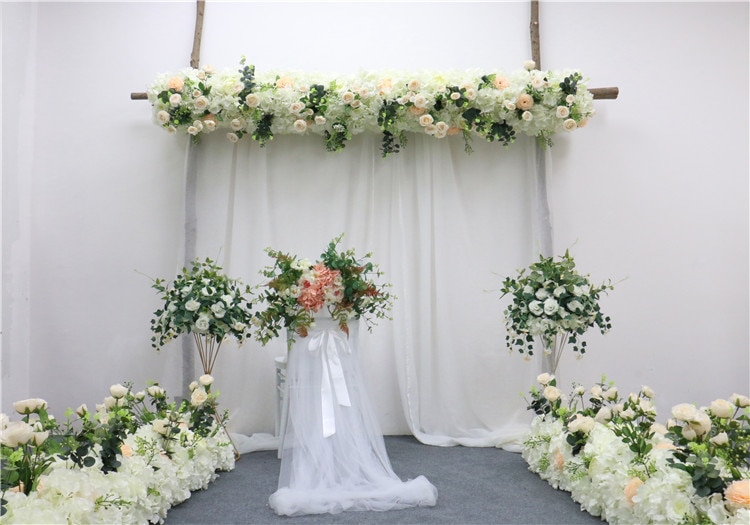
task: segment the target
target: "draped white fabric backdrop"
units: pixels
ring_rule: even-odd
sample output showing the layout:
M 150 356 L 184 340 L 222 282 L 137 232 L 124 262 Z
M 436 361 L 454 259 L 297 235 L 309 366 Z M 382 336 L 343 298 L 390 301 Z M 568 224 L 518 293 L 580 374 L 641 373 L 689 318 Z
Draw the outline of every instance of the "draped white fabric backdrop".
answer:
M 570 247 L 581 269 L 596 279 L 626 279 L 602 302 L 615 327 L 608 336 L 589 335 L 590 353 L 580 362 L 566 355 L 561 370 L 563 384 L 575 379 L 591 385 L 605 373 L 627 392 L 648 383 L 657 393 L 657 407 L 664 420 L 673 404 L 689 401 L 707 405 L 714 398 L 748 392 L 748 50 L 748 3 L 542 2 L 542 65 L 549 69 L 580 68 L 594 86 L 619 85 L 620 99 L 596 102 L 597 114 L 588 127 L 558 138 L 548 160 L 556 253 Z M 2 410 L 9 413 L 13 400 L 43 396 L 60 418 L 66 408 L 100 402 L 112 383 L 131 381 L 138 388 L 155 379 L 176 395 L 181 385 L 181 350 L 177 343 L 158 353 L 150 348 L 148 322 L 158 302 L 147 277 L 171 277 L 182 264 L 185 139 L 167 135 L 151 123 L 148 103 L 128 100 L 130 91 L 143 91 L 156 74 L 186 67 L 192 42 L 195 4 L 191 2 L 1 3 L 3 55 Z M 521 140 L 509 149 L 476 142 L 476 154 L 466 157 L 459 139 L 435 143 L 414 136 L 401 154 L 385 160 L 378 157 L 376 136 L 358 136 L 341 154 L 326 154 L 319 138 L 277 138 L 263 150 L 248 141 L 237 146 L 234 213 L 227 215 L 233 147 L 218 136 L 207 139 L 199 151 L 198 254 L 221 259 L 231 275 L 256 283 L 267 245 L 314 258 L 337 233 L 346 232 L 345 245 L 373 252 L 399 295 L 393 320 L 362 336 L 366 376 L 385 433 L 414 432 L 429 443 L 498 443 L 513 437 L 529 417 L 519 393 L 526 391 L 538 367 L 506 352 L 497 290 L 503 276 L 534 260 L 533 196 L 530 143 Z M 311 70 L 517 68 L 529 57 L 527 2 L 302 3 L 216 2 L 208 1 L 201 62 L 220 68 L 236 66 L 242 53 L 260 69 Z M 273 359 L 282 347 L 223 348 L 215 371 L 222 404 L 234 414 L 229 429 L 246 434 L 273 430 Z

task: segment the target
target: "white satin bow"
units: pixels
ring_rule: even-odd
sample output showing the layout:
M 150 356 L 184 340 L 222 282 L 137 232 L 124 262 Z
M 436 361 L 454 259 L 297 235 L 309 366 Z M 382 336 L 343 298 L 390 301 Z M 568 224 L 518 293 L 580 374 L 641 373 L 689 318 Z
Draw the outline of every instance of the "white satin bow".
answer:
M 308 345 L 308 350 L 313 353 L 320 352 L 322 374 L 321 383 L 321 405 L 323 432 L 324 437 L 328 437 L 336 433 L 335 416 L 335 402 L 342 406 L 351 406 L 349 395 L 339 354 L 339 350 L 346 352 L 351 352 L 348 343 L 336 329 L 326 329 L 319 332 L 312 337 Z M 336 401 L 332 398 L 335 391 Z

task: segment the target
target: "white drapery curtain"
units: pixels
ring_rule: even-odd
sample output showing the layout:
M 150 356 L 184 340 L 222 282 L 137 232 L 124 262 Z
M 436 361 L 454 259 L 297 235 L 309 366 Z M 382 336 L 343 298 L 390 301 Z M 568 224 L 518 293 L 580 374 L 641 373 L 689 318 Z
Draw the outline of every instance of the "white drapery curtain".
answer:
M 255 285 L 263 281 L 258 271 L 270 262 L 263 250 L 266 246 L 315 260 L 336 235 L 345 233 L 341 248 L 354 247 L 361 256 L 370 251 L 397 295 L 392 321 L 382 321 L 369 333 L 363 330 L 360 343 L 365 379 L 385 434 L 411 433 L 424 443 L 436 445 L 510 446 L 520 438 L 531 419 L 521 394 L 527 390 L 539 368 L 506 351 L 500 290 L 503 277 L 528 264 L 536 252 L 533 239 L 534 143 L 523 138 L 509 148 L 482 142 L 472 143 L 474 152 L 467 156 L 460 136 L 438 141 L 432 137 L 412 136 L 403 151 L 384 160 L 380 155 L 378 135 L 359 135 L 340 153 L 328 153 L 317 137 L 277 137 L 264 149 L 248 140 L 232 145 L 221 136 L 208 136 L 197 148 L 197 255 L 220 260 L 228 274 Z M 225 350 L 214 371 L 221 390 L 220 403 L 232 412 L 231 431 L 248 434 L 273 428 L 273 358 L 286 352 L 283 341 L 275 341 L 264 348 L 250 342 L 238 350 Z

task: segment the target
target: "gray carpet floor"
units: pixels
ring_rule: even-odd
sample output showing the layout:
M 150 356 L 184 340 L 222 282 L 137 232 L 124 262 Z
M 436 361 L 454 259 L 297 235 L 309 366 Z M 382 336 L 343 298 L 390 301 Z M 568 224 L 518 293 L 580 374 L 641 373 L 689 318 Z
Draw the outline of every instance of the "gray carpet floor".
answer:
M 589 524 L 602 524 L 601 520 L 581 510 L 567 492 L 557 490 L 529 470 L 521 455 L 494 448 L 424 446 L 411 436 L 385 436 L 385 442 L 394 471 L 404 480 L 423 474 L 438 488 L 437 506 L 381 512 L 345 512 L 334 515 L 312 515 L 297 517 L 278 517 L 267 504 L 268 496 L 276 490 L 280 463 L 275 451 L 254 452 L 242 455 L 233 471 L 225 472 L 204 491 L 195 491 L 189 499 L 169 510 L 165 525 L 198 524 L 228 525 L 251 524 L 360 524 L 449 524 L 453 525 L 548 524 L 558 525 Z

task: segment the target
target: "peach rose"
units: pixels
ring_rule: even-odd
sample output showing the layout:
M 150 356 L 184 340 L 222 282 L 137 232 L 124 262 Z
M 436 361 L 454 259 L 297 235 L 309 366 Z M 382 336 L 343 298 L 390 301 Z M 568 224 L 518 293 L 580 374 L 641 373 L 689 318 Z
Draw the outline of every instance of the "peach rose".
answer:
M 733 505 L 745 508 L 750 508 L 750 479 L 744 479 L 732 482 L 725 491 L 725 499 Z
M 571 131 L 575 130 L 578 126 L 575 120 L 571 118 L 567 119 L 563 122 L 563 128 L 567 131 Z
M 177 91 L 181 91 L 184 85 L 184 80 L 180 77 L 171 77 L 168 81 L 168 88 Z
M 291 78 L 287 77 L 280 77 L 276 82 L 276 87 L 279 88 L 286 88 L 291 87 L 293 86 L 293 82 Z
M 499 90 L 502 90 L 508 87 L 510 84 L 506 77 L 498 76 L 494 79 L 493 83 L 494 87 Z
M 386 78 L 379 81 L 376 87 L 379 93 L 382 95 L 390 93 L 392 89 L 392 81 L 390 78 Z
M 533 97 L 527 93 L 523 93 L 518 96 L 516 103 L 516 108 L 523 110 L 527 110 L 533 107 L 534 103 Z
M 564 466 L 565 462 L 565 459 L 563 455 L 560 451 L 559 448 L 556 452 L 554 459 L 554 467 L 558 470 L 562 470 Z
M 131 446 L 128 445 L 123 443 L 120 448 L 121 454 L 124 457 L 132 457 L 134 452 Z
M 639 478 L 635 477 L 630 480 L 625 486 L 623 490 L 625 496 L 628 502 L 631 506 L 634 504 L 633 497 L 637 494 L 639 486 L 643 485 L 643 481 Z
M 422 127 L 425 127 L 431 124 L 433 124 L 434 120 L 431 114 L 425 114 L 420 117 L 419 122 Z

